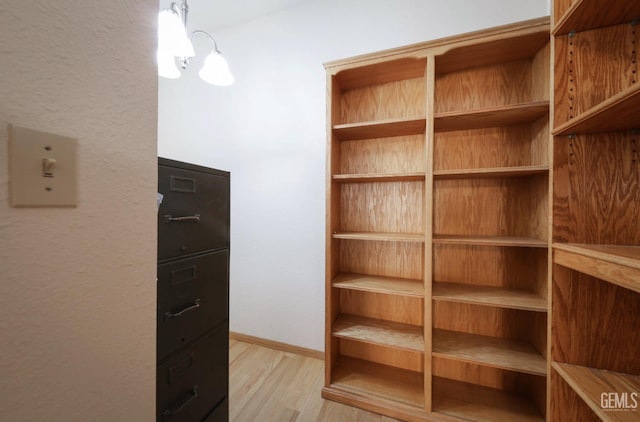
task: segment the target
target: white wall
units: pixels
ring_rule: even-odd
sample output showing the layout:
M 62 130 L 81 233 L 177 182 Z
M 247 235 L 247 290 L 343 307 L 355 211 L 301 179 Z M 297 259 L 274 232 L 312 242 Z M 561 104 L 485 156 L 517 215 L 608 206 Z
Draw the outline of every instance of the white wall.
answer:
M 214 34 L 238 81 L 230 88 L 210 87 L 197 78 L 197 63 L 193 63 L 180 80 L 161 79 L 159 86 L 159 155 L 228 170 L 232 172 L 231 257 L 231 330 L 313 349 L 323 350 L 324 315 L 325 127 L 325 75 L 323 62 L 543 16 L 549 13 L 547 0 L 432 0 L 316 0 L 243 24 L 217 30 L 207 27 L 207 17 L 197 15 L 204 0 L 191 0 L 190 29 L 205 29 Z M 207 45 L 198 43 L 195 50 L 202 55 Z
M 115 2 L 76 0 L 1 0 L 0 11 L 0 421 L 150 421 L 155 419 L 156 219 L 156 147 L 157 83 L 154 59 L 157 0 L 122 0 Z M 79 138 L 79 203 L 76 208 L 10 209 L 8 202 L 8 123 Z

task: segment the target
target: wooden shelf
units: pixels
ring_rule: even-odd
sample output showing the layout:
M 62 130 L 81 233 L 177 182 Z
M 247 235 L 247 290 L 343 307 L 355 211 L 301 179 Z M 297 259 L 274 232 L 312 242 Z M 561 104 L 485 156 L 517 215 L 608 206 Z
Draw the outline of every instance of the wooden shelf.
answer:
M 528 103 L 518 104 L 475 110 L 457 111 L 440 113 L 436 113 L 434 117 L 434 125 L 435 131 L 444 131 L 477 129 L 491 127 L 510 126 L 534 121 L 542 117 L 549 112 L 549 101 L 539 101 Z
M 374 85 L 384 84 L 391 82 L 424 77 L 426 69 L 427 58 L 399 58 L 401 59 L 383 61 L 372 64 L 344 70 L 337 73 L 336 77 L 336 81 L 342 91 Z M 327 63 L 327 66 L 335 66 L 337 62 Z
M 415 233 L 384 233 L 362 232 L 339 232 L 333 234 L 332 237 L 337 239 L 358 240 L 385 241 L 408 242 L 416 242 L 421 243 L 425 241 L 425 238 L 423 234 Z
M 422 327 L 388 321 L 373 319 L 352 315 L 340 314 L 333 324 L 332 336 L 374 344 L 419 352 L 424 352 L 424 339 Z
M 528 237 L 493 236 L 451 235 L 433 235 L 433 243 L 450 244 L 479 245 L 477 246 L 495 246 L 518 247 L 527 247 L 544 248 L 548 247 L 547 242 L 542 240 Z
M 604 280 L 617 285 L 640 293 L 640 246 L 597 245 L 553 243 L 554 252 L 553 257 L 554 263 Z
M 433 411 L 466 420 L 536 422 L 544 422 L 543 418 L 531 402 L 517 395 L 495 389 L 434 376 L 433 383 Z
M 370 292 L 377 293 L 398 295 L 403 296 L 424 297 L 424 288 L 421 280 L 414 280 L 398 278 L 376 276 L 348 273 L 342 273 L 337 275 L 333 281 L 333 287 L 337 288 Z
M 333 128 L 333 134 L 341 141 L 354 140 L 371 139 L 422 134 L 425 132 L 426 122 L 426 117 L 421 117 L 417 117 L 393 119 L 381 120 L 366 122 L 352 123 L 335 125 Z
M 511 309 L 540 312 L 547 312 L 547 301 L 534 293 L 523 290 L 510 289 L 498 287 L 482 286 L 453 283 L 435 282 L 433 285 L 433 300 L 485 305 Z
M 552 31 L 554 35 L 566 34 L 572 31 L 583 31 L 616 24 L 629 23 L 635 18 L 640 17 L 640 2 L 626 0 L 615 2 L 615 4 L 596 0 L 576 0 L 566 12 L 558 20 Z
M 637 110 L 640 109 L 640 84 L 636 84 L 590 109 L 571 120 L 559 126 L 553 130 L 553 135 L 560 135 L 581 134 L 603 132 L 611 132 L 631 130 L 640 128 L 640 115 Z
M 332 176 L 334 181 L 342 183 L 352 183 L 375 182 L 387 182 L 410 181 L 425 181 L 425 173 L 417 173 L 407 173 L 385 174 L 341 174 Z
M 476 178 L 510 177 L 516 177 L 529 176 L 543 174 L 548 174 L 549 168 L 548 166 L 519 166 L 515 167 L 480 168 L 472 169 L 440 170 L 433 171 L 434 179 Z
M 478 68 L 532 58 L 549 42 L 549 33 L 536 31 L 516 37 L 493 39 L 487 42 L 477 45 L 469 45 L 452 49 L 440 56 L 436 56 L 435 65 L 435 70 L 437 75 L 453 72 L 462 71 L 474 68 Z
M 536 375 L 546 375 L 547 367 L 546 360 L 529 344 L 498 338 L 438 329 L 433 329 L 433 348 L 432 355 L 445 358 L 480 364 L 488 366 Z
M 601 394 L 614 392 L 621 393 L 640 392 L 640 376 L 636 376 L 580 366 L 563 363 L 552 362 L 551 366 L 564 380 L 583 400 L 594 412 L 602 421 L 638 421 L 640 418 L 640 409 L 629 409 L 629 411 L 608 411 L 601 407 Z
M 334 366 L 331 383 L 331 387 L 360 395 L 401 403 L 419 409 L 424 409 L 424 382 L 422 373 L 410 371 L 344 356 L 339 356 Z

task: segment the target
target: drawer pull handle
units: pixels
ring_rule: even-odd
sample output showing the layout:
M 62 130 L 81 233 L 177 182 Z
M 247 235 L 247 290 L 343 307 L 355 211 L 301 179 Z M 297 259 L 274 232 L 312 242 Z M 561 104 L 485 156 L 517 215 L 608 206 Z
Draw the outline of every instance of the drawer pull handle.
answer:
M 164 216 L 165 220 L 165 223 L 176 222 L 187 222 L 191 221 L 196 222 L 200 222 L 200 214 L 196 214 L 191 216 L 173 217 L 170 215 L 166 215 Z
M 194 386 L 189 397 L 178 407 L 174 409 L 167 409 L 163 412 L 163 416 L 167 417 L 168 416 L 173 416 L 179 413 L 192 402 L 197 398 L 198 394 L 198 385 Z
M 195 310 L 199 308 L 200 308 L 200 299 L 196 299 L 194 304 L 187 307 L 175 313 L 170 312 L 166 312 L 165 315 L 165 320 L 172 319 L 170 318 L 178 317 L 186 313 L 187 312 Z

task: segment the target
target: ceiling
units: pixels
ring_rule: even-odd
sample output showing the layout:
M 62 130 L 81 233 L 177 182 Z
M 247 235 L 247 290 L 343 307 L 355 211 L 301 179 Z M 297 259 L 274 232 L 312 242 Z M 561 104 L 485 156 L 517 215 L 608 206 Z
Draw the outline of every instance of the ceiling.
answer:
M 189 17 L 190 22 L 207 28 L 210 30 L 227 26 L 231 26 L 251 20 L 310 1 L 311 0 L 200 0 L 188 0 L 190 10 Z M 172 0 L 179 4 L 180 0 Z

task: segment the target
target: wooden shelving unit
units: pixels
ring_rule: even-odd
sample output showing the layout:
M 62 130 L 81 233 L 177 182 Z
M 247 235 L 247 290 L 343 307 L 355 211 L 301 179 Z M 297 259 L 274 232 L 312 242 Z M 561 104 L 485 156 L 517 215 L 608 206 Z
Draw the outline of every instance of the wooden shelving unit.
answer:
M 483 401 L 471 397 L 472 406 L 465 412 L 442 410 L 436 397 L 457 401 L 449 394 L 439 395 L 437 383 L 433 384 L 434 410 L 473 420 L 496 420 L 507 417 L 512 420 L 543 419 L 546 413 L 547 337 L 547 284 L 549 241 L 549 82 L 550 48 L 548 35 L 538 33 L 503 41 L 500 52 L 477 46 L 486 57 L 466 66 L 461 66 L 462 53 L 453 48 L 437 58 L 434 83 L 433 186 L 432 241 L 433 246 L 432 289 L 433 310 L 432 355 L 435 359 L 433 373 L 459 389 L 466 385 L 472 392 L 489 391 L 494 399 Z M 519 396 L 517 408 L 504 405 L 504 397 Z M 527 45 L 527 55 L 515 51 Z M 471 49 L 467 46 L 462 52 L 469 54 Z M 499 380 L 510 379 L 509 384 Z
M 602 393 L 613 394 L 623 404 L 622 395 L 640 390 L 640 193 L 640 85 L 637 55 L 639 3 L 621 0 L 554 0 L 551 43 L 548 22 L 540 20 L 425 43 L 327 64 L 328 100 L 326 328 L 326 378 L 322 396 L 405 420 L 482 420 L 555 421 L 640 420 L 638 408 L 612 409 L 602 405 Z
M 425 353 L 424 297 L 425 211 L 426 151 L 426 57 L 401 57 L 393 60 L 349 68 L 329 75 L 328 82 L 330 89 L 328 126 L 329 138 L 328 172 L 326 374 L 323 396 L 401 418 L 415 420 L 425 413 Z
M 549 250 L 550 162 L 549 157 L 550 51 L 548 18 L 513 25 L 327 64 L 328 108 L 327 234 L 325 387 L 322 396 L 405 420 L 456 420 L 475 407 L 488 417 L 509 416 L 519 420 L 542 420 L 546 414 L 547 332 Z M 476 393 L 491 400 L 480 401 L 473 397 Z M 455 387 L 468 394 L 455 397 Z M 467 402 L 456 411 L 453 403 Z
M 640 3 L 618 0 L 555 0 L 554 5 L 556 20 L 553 31 L 555 52 L 554 97 L 554 133 L 553 271 L 551 322 L 552 336 L 550 416 L 554 420 L 609 421 L 640 420 L 640 410 L 625 401 L 629 394 L 640 391 L 640 322 L 637 317 L 640 313 L 640 222 L 637 217 L 640 212 L 640 173 L 638 169 L 636 129 L 640 128 L 640 85 L 637 80 L 637 27 L 632 22 L 640 16 Z M 584 71 L 597 68 L 598 72 Z

